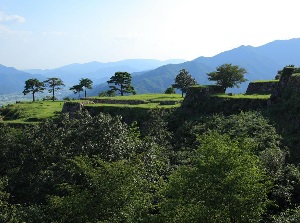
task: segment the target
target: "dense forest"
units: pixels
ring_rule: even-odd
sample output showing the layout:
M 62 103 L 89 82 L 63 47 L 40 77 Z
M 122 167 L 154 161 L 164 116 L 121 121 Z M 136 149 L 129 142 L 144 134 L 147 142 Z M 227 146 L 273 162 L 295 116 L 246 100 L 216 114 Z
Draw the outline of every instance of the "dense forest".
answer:
M 300 160 L 299 119 L 300 90 L 290 88 L 272 100 L 272 105 L 255 111 L 242 111 L 238 109 L 228 112 L 220 110 L 216 112 L 208 113 L 200 110 L 188 111 L 183 107 L 175 109 L 148 109 L 147 119 L 140 121 L 126 121 L 121 116 L 102 113 L 94 115 L 84 111 L 73 114 L 62 114 L 56 118 L 47 120 L 35 125 L 25 125 L 17 127 L 6 125 L 0 125 L 0 222 L 233 222 L 272 222 L 279 223 L 300 221 Z M 300 68 L 294 68 L 292 72 L 297 73 Z M 278 74 L 284 79 L 284 71 Z

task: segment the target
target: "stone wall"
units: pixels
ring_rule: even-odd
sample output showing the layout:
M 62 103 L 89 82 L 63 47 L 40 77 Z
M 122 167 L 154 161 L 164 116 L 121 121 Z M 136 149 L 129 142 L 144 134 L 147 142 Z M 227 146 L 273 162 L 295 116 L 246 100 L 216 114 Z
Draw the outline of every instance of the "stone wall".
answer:
M 92 98 L 81 98 L 81 100 L 86 100 L 91 101 L 95 103 L 106 104 L 127 104 L 132 105 L 141 104 L 145 104 L 150 103 L 144 100 L 114 100 L 108 99 Z
M 246 94 L 270 94 L 275 90 L 278 85 L 279 81 L 265 81 L 261 82 L 250 82 L 247 89 Z
M 94 104 L 93 102 L 87 101 L 85 102 L 65 102 L 62 109 L 62 113 L 70 113 L 71 115 L 75 113 L 75 112 L 82 111 L 84 107 L 85 104 Z
M 217 94 L 224 93 L 224 89 L 222 87 L 214 85 L 206 85 L 204 86 L 194 86 L 189 88 L 182 104 L 184 106 L 186 105 L 195 103 L 200 102 L 205 98 L 212 94 Z

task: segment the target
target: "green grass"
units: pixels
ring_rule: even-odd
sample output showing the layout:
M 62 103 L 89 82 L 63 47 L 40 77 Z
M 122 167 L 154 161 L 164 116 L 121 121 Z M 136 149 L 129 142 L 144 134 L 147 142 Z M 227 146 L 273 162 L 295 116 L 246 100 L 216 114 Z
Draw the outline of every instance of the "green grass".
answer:
M 250 82 L 253 83 L 260 83 L 273 82 L 279 82 L 279 80 L 257 80 L 255 81 Z
M 106 97 L 91 97 L 88 99 L 98 99 L 117 100 L 142 100 L 151 102 L 152 101 L 160 102 L 161 101 L 182 101 L 183 99 L 181 96 L 181 94 L 140 94 L 136 95 L 124 96 Z
M 11 119 L 6 121 L 2 121 L 0 122 L 15 123 L 35 123 L 45 119 L 50 118 L 54 116 L 59 112 L 61 112 L 64 102 L 62 101 L 40 101 L 36 102 L 24 102 L 16 104 L 8 105 L 3 108 L 4 109 L 12 111 L 3 118 L 8 118 Z M 13 112 L 16 114 L 9 117 Z
M 291 75 L 294 77 L 299 77 L 300 75 L 300 73 L 295 73 Z
M 193 88 L 202 88 L 215 87 L 215 86 L 220 87 L 216 85 L 194 85 L 190 87 Z
M 210 96 L 215 97 L 225 98 L 240 99 L 268 99 L 270 98 L 270 94 L 255 94 L 251 95 L 241 94 L 234 94 L 231 96 L 230 96 L 227 94 L 215 94 Z

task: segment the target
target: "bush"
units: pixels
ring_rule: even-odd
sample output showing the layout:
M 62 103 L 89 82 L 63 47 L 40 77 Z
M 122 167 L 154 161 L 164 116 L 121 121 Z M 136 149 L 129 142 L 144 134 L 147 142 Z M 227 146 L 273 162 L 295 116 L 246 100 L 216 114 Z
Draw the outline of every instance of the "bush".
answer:
M 168 88 L 167 88 L 164 93 L 167 94 L 175 94 L 176 93 L 174 88 L 172 86 Z

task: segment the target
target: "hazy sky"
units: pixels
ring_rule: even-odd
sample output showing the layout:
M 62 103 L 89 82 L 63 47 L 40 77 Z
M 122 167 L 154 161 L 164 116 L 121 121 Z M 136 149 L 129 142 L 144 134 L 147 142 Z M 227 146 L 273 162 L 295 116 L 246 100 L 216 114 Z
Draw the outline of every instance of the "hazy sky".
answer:
M 53 68 L 72 63 L 82 63 L 94 61 L 107 62 L 129 59 L 141 58 L 166 60 L 177 58 L 191 60 L 201 56 L 212 56 L 218 53 L 243 45 L 259 46 L 274 40 L 300 38 L 298 0 L 0 0 L 0 64 L 15 67 L 19 69 L 38 68 Z

